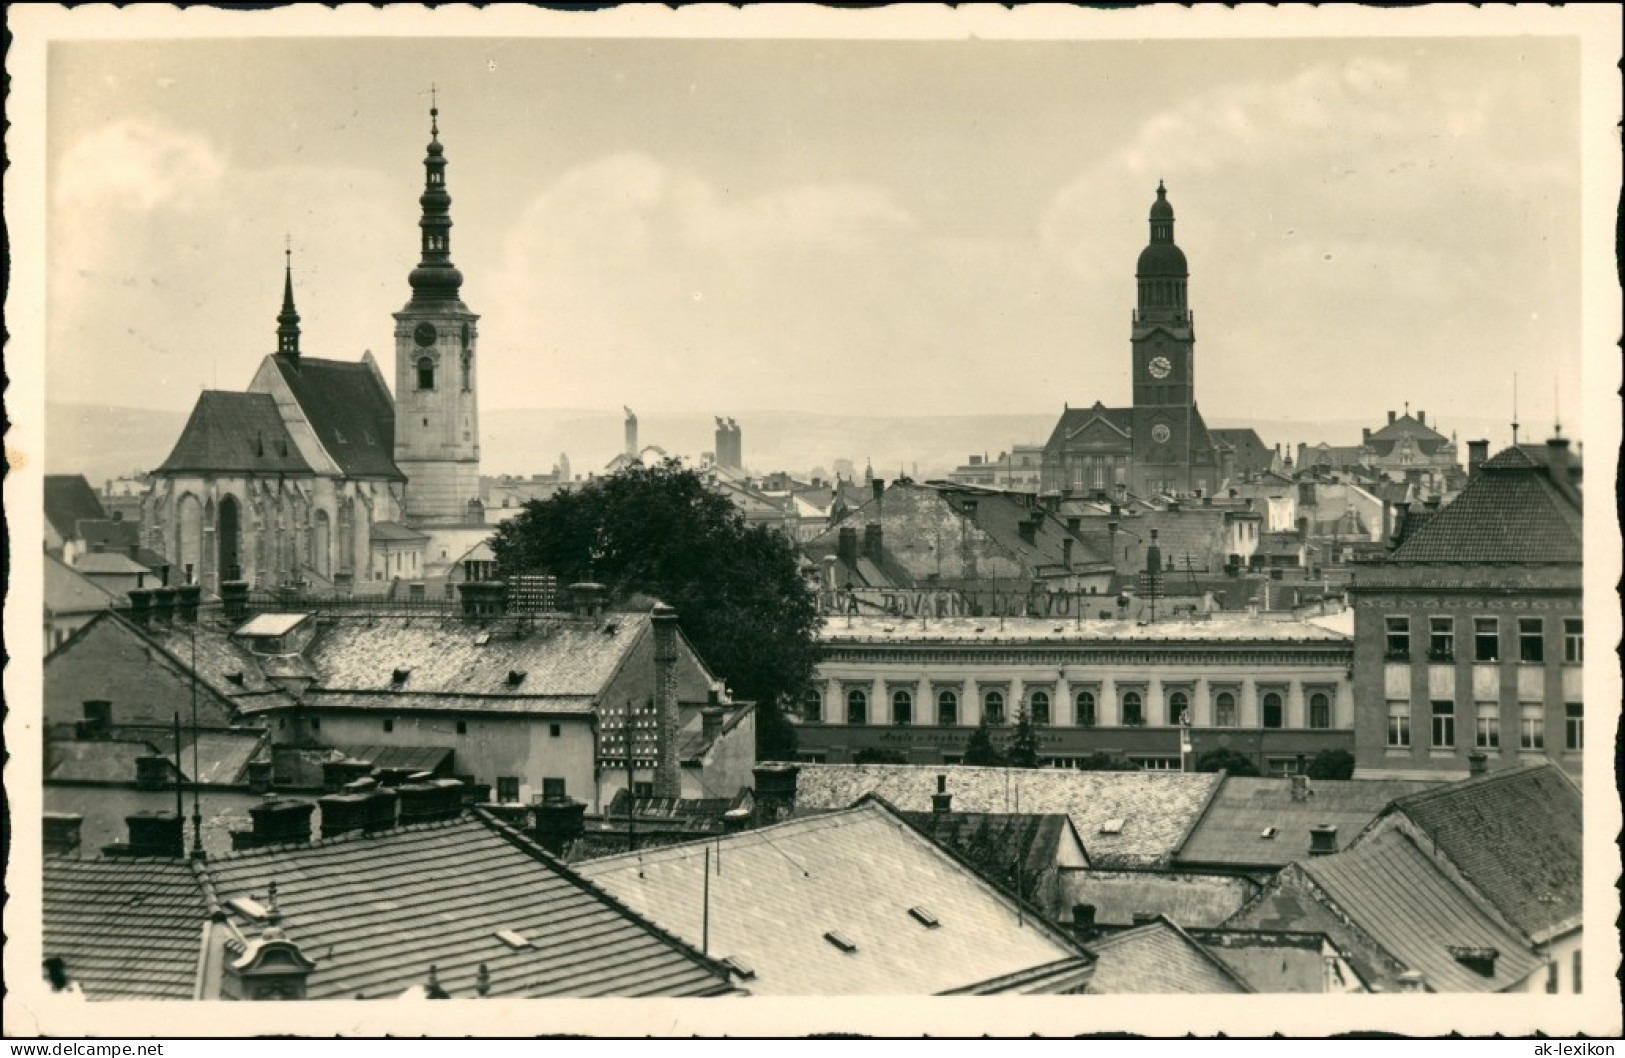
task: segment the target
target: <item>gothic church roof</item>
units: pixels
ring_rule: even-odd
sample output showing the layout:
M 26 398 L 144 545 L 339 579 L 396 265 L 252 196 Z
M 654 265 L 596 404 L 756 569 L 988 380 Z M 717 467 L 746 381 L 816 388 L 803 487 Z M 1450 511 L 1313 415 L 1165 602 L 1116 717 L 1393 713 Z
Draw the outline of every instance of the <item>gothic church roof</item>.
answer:
M 160 474 L 203 473 L 275 473 L 307 475 L 313 473 L 289 434 L 274 399 L 270 395 L 206 390 L 201 393 L 190 417 L 172 452 L 155 472 Z
M 370 363 L 278 356 L 273 358 L 284 380 L 325 449 L 347 477 L 405 481 L 405 477 L 393 460 L 394 432 L 394 408 L 392 398 Z

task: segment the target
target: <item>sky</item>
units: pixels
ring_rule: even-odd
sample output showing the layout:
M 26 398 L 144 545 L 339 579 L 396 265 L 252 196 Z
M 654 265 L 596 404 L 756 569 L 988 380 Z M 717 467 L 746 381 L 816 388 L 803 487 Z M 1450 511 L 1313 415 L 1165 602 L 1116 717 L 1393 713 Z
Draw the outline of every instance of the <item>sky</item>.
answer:
M 427 39 L 56 42 L 48 53 L 47 399 L 185 411 L 202 388 L 243 389 L 274 342 L 287 237 L 306 355 L 354 360 L 370 349 L 393 380 L 393 314 L 407 301 L 432 83 L 436 86 L 464 301 L 480 316 L 481 403 L 488 408 L 608 408 L 725 414 L 774 409 L 868 415 L 1059 412 L 1063 404 L 1128 403 L 1133 272 L 1158 179 L 1165 180 L 1190 266 L 1198 399 L 1208 421 L 1382 419 L 1407 403 L 1448 428 L 1452 416 L 1510 417 L 1515 373 L 1524 421 L 1546 423 L 1579 409 L 1579 48 L 1563 37 L 1095 42 Z

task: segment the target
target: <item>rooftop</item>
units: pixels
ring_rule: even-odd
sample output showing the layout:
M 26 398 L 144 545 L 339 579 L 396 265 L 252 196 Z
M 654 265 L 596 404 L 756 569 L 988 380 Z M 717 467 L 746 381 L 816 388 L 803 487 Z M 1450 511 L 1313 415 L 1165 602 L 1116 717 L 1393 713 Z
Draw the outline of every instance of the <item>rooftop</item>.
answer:
M 189 419 L 172 451 L 154 473 L 179 474 L 194 472 L 241 472 L 307 475 L 313 472 L 288 433 L 274 398 L 267 394 L 205 390 L 200 394 Z
M 293 359 L 276 355 L 274 362 L 322 445 L 347 477 L 405 480 L 393 459 L 394 431 L 394 402 L 373 365 L 366 361 L 353 363 L 304 357 Z
M 1162 918 L 1153 922 L 1090 942 L 1089 948 L 1097 957 L 1096 970 L 1087 990 L 1092 994 L 1172 994 L 1247 993 L 1253 990 L 1235 972 L 1177 926 Z
M 958 853 L 985 877 L 1026 900 L 1034 900 L 1044 879 L 1052 873 L 1063 856 L 1063 843 L 1082 846 L 1066 814 L 1020 815 L 1003 813 L 925 812 L 902 812 L 903 818 L 925 835 Z M 1086 863 L 1086 853 L 1076 857 Z
M 75 538 L 78 521 L 106 519 L 106 514 L 98 496 L 85 477 L 79 474 L 47 474 L 44 479 L 43 494 L 45 521 L 63 540 Z
M 1213 615 L 1205 620 L 1164 620 L 1149 624 L 1123 620 L 1078 620 L 1032 617 L 965 617 L 914 619 L 892 616 L 862 616 L 826 618 L 818 636 L 824 643 L 833 645 L 866 642 L 905 643 L 1063 643 L 1079 645 L 1131 643 L 1278 643 L 1291 642 L 1348 645 L 1351 637 L 1307 622 L 1241 613 Z
M 43 868 L 43 954 L 63 959 L 68 973 L 91 999 L 194 999 L 201 936 L 209 911 L 201 886 L 188 861 L 139 859 L 46 859 Z
M 1582 562 L 1583 518 L 1579 496 L 1571 484 L 1554 482 L 1544 451 L 1534 456 L 1515 445 L 1486 462 L 1453 501 L 1429 517 L 1388 556 L 1388 563 L 1433 563 L 1466 564 L 1501 563 L 1578 565 Z
M 1061 907 L 1069 908 L 1081 903 L 1095 907 L 1095 921 L 1102 926 L 1128 926 L 1134 923 L 1136 914 L 1155 913 L 1185 927 L 1214 927 L 1236 913 L 1258 888 L 1244 877 L 1160 871 L 1115 871 L 1092 869 L 1062 871 L 1060 878 Z

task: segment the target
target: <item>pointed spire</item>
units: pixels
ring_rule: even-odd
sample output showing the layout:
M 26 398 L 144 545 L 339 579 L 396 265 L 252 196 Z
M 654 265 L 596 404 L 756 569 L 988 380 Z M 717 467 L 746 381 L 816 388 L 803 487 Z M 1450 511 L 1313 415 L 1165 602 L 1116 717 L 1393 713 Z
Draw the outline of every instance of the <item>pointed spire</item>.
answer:
M 285 282 L 282 308 L 277 318 L 278 324 L 278 354 L 294 359 L 299 358 L 300 318 L 295 306 L 291 278 L 291 236 L 287 236 L 285 247 Z
M 446 307 L 447 302 L 461 310 L 460 294 L 461 274 L 450 259 L 451 198 L 446 188 L 445 172 L 447 164 L 443 148 L 438 139 L 438 108 L 436 90 L 431 86 L 431 137 L 424 160 L 425 186 L 420 199 L 420 264 L 410 273 L 409 280 L 413 293 L 408 308 Z

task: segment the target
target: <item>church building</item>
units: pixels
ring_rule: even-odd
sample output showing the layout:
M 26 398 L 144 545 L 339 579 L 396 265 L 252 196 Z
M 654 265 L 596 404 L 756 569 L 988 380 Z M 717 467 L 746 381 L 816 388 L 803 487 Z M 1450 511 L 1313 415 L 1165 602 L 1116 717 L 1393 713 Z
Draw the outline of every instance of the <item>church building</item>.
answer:
M 1174 241 L 1174 212 L 1160 181 L 1150 213 L 1150 240 L 1137 262 L 1138 306 L 1133 316 L 1131 337 L 1132 407 L 1110 409 L 1097 401 L 1091 408 L 1066 408 L 1044 448 L 1043 491 L 1102 493 L 1124 490 L 1141 498 L 1162 493 L 1211 493 L 1226 474 L 1222 456 L 1197 409 L 1194 381 L 1194 326 L 1187 299 L 1188 270 L 1186 258 Z
M 476 317 L 460 299 L 461 273 L 450 261 L 450 200 L 445 178 L 446 162 L 433 107 L 421 205 L 421 259 L 410 275 L 411 298 L 395 316 L 396 368 L 393 395 L 370 351 L 355 363 L 304 355 L 288 256 L 276 351 L 265 358 L 244 393 L 204 390 L 169 457 L 153 473 L 153 486 L 143 501 L 142 520 L 153 546 L 171 559 L 180 583 L 196 583 L 217 594 L 222 580 L 242 580 L 259 589 L 295 584 L 318 594 L 378 582 L 421 581 L 431 565 L 435 536 L 484 532 L 479 490 Z

